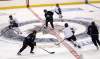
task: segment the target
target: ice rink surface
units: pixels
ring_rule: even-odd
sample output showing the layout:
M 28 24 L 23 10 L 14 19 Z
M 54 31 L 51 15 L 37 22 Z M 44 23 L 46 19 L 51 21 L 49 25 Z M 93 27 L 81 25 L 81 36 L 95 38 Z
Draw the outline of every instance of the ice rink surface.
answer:
M 46 43 L 38 43 L 37 46 L 44 46 L 46 47 L 42 47 L 48 50 L 49 51 L 53 51 L 56 53 L 54 54 L 50 54 L 37 47 L 36 47 L 34 51 L 36 53 L 34 54 L 29 54 L 29 52 L 30 48 L 27 48 L 24 52 L 23 50 L 22 56 L 20 56 L 16 55 L 18 51 L 21 47 L 22 46 L 22 42 L 15 40 L 11 38 L 6 38 L 2 36 L 0 38 L 0 59 L 76 59 L 62 43 L 60 46 L 60 47 L 55 46 L 55 44 L 53 43 L 49 43 L 49 44 L 45 42 Z M 63 20 L 64 18 L 65 20 L 66 21 L 62 22 L 61 21 L 57 22 L 55 20 L 54 24 L 55 26 L 58 25 L 63 27 L 65 25 L 63 24 L 67 22 L 69 23 L 71 27 L 75 28 L 75 33 L 76 35 L 80 35 L 81 33 L 85 33 L 87 28 L 87 25 L 82 24 L 82 23 L 90 23 L 91 21 L 95 21 L 97 24 L 100 30 L 100 19 L 99 21 L 100 17 L 100 4 L 84 5 L 84 4 L 82 5 L 67 5 L 61 6 L 63 16 Z M 20 23 L 26 23 L 27 24 L 23 24 L 25 25 L 19 27 L 23 34 L 20 35 L 25 36 L 29 35 L 28 34 L 27 30 L 34 28 L 36 26 L 41 26 L 41 25 L 45 19 L 43 11 L 44 9 L 51 10 L 53 11 L 55 7 L 56 6 L 51 6 L 49 7 L 35 7 L 30 9 L 24 8 L 16 9 L 0 10 L 0 30 L 2 30 L 7 26 L 9 25 L 9 20 L 8 16 L 11 14 L 13 15 L 14 19 L 15 19 Z M 76 37 L 78 38 L 78 42 L 81 46 L 82 44 L 82 48 L 80 49 L 74 47 L 69 43 L 69 45 L 78 52 L 78 53 L 81 57 L 81 59 L 100 59 L 100 50 L 97 50 L 94 45 L 90 43 L 90 44 L 86 42 L 91 42 L 90 37 Z M 53 35 L 49 34 L 45 34 L 43 35 L 40 31 L 37 35 L 37 38 L 57 38 Z M 58 15 L 56 14 L 54 14 L 54 19 L 58 19 Z M 61 33 L 59 34 L 61 38 L 65 37 L 63 36 L 63 32 L 59 32 Z M 83 45 L 84 43 L 88 45 L 83 46 Z M 37 21 L 39 22 L 34 22 Z M 71 21 L 73 22 L 68 22 Z M 25 22 L 30 22 L 28 23 Z M 81 23 L 79 22 L 83 22 Z M 64 42 L 67 42 L 68 43 L 67 41 Z M 46 44 L 47 46 L 45 46 Z M 56 29 L 57 31 L 57 28 Z

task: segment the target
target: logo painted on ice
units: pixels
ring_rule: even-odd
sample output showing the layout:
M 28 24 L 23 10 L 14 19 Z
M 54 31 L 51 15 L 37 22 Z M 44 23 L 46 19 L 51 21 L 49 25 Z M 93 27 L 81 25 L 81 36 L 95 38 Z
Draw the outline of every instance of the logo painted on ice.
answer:
M 89 40 L 90 41 L 83 41 L 79 42 L 80 47 L 81 46 L 85 46 L 93 44 L 93 42 Z

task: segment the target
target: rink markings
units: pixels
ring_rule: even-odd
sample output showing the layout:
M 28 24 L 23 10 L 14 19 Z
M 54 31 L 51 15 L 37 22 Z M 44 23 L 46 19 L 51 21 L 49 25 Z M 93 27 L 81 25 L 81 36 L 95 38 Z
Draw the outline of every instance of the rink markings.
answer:
M 80 59 L 80 55 L 71 47 L 68 43 L 64 41 L 64 42 L 61 43 L 71 52 L 69 53 L 73 53 L 72 54 L 76 59 Z M 62 38 L 61 38 L 59 34 L 60 34 L 60 33 L 54 30 L 50 31 L 52 30 L 48 31 L 53 35 L 57 37 L 58 40 L 62 41 L 64 39 Z
M 80 59 L 80 55 L 71 47 L 68 43 L 64 41 L 63 44 L 70 52 L 76 59 Z M 57 37 L 58 40 L 62 41 L 64 39 L 62 38 L 61 38 L 59 34 L 61 34 L 56 30 L 50 30 L 50 26 L 49 29 L 49 33 Z M 37 14 L 30 8 L 28 8 L 30 12 L 31 11 L 40 21 L 41 22 L 43 23 L 42 27 L 43 26 L 45 25 L 41 17 Z
M 27 9 L 32 13 L 32 14 L 36 16 L 36 18 L 37 18 L 41 21 L 39 22 L 43 21 L 41 17 L 37 16 L 39 15 L 37 14 L 30 8 Z
M 9 14 L 1 12 L 0 11 L 0 16 L 9 15 Z
M 27 8 L 26 4 L 22 5 L 17 4 L 19 5 L 12 4 L 14 5 L 2 6 L 0 6 L 0 10 L 10 9 L 23 8 Z M 48 3 L 40 4 L 36 3 L 35 5 L 34 3 L 29 6 L 31 7 L 38 7 L 51 6 L 55 6 L 56 3 Z M 60 3 L 60 5 L 72 5 L 81 4 L 85 4 L 85 2 L 62 2 L 64 3 Z M 89 3 L 100 3 L 100 1 L 89 1 Z M 16 2 L 11 2 L 14 3 Z

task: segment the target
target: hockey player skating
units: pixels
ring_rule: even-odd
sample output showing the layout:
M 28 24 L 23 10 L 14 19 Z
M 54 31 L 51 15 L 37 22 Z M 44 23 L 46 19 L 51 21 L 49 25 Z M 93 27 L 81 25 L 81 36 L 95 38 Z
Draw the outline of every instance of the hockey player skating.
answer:
M 59 5 L 60 4 L 56 4 L 56 6 L 55 11 L 57 15 L 58 15 L 60 20 L 63 21 L 62 19 L 63 15 L 62 17 L 62 11 Z
M 19 26 L 16 20 L 12 18 L 14 17 L 11 15 L 9 15 L 10 25 L 9 24 L 9 29 L 11 29 L 15 30 L 18 34 L 22 34 L 18 27 L 19 27 Z
M 9 21 L 10 19 L 9 24 L 9 25 L 6 30 L 6 32 L 5 30 L 2 34 L 1 32 L 1 36 L 9 30 L 11 29 L 15 31 L 19 34 L 23 34 L 22 33 L 19 29 L 18 27 L 19 27 L 18 23 L 14 20 L 12 15 L 9 15 Z
M 32 47 L 31 48 L 30 53 L 34 53 L 33 50 L 34 50 L 34 46 L 36 46 L 36 42 L 34 42 L 36 38 L 36 35 L 37 31 L 35 30 L 34 29 L 32 33 L 31 33 L 26 37 L 25 38 L 23 42 L 23 46 L 22 47 L 17 54 L 20 55 L 21 55 L 21 52 L 28 46 Z
M 68 40 L 69 41 L 76 47 L 81 48 L 80 44 L 79 46 L 78 43 L 75 41 L 77 40 L 74 34 L 75 32 L 72 27 L 71 29 L 68 24 L 69 23 L 65 23 L 65 27 L 64 32 L 65 39 L 63 40 Z
M 95 23 L 96 22 L 91 22 L 91 25 L 89 25 L 87 34 L 90 35 L 93 43 L 95 45 L 97 49 L 99 49 L 98 44 L 100 47 L 99 35 L 98 29 Z
M 47 11 L 45 8 L 44 10 L 46 21 L 46 28 L 48 27 L 48 23 L 49 21 L 52 27 L 52 29 L 54 29 L 53 20 L 53 12 L 51 11 Z

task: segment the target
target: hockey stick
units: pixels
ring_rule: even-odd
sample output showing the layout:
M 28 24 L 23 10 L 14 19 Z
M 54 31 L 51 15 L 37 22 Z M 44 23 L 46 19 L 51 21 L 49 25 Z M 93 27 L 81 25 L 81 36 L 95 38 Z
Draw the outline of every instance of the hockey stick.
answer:
M 45 48 L 38 47 L 41 49 L 49 53 L 50 54 L 54 54 L 56 52 L 51 52 L 47 50 L 43 49 Z
M 40 31 L 45 27 L 45 23 L 44 23 L 39 30 Z
M 63 40 L 58 43 L 54 45 L 58 45 L 61 44 L 64 40 Z
M 7 30 L 0 34 L 0 36 L 1 36 L 7 32 L 10 28 L 7 29 Z
M 12 28 L 8 28 L 10 27 L 8 26 L 7 30 L 0 34 L 0 36 L 1 36 L 7 32 L 7 31 L 11 29 L 17 32 L 18 34 L 19 32 L 18 31 Z

